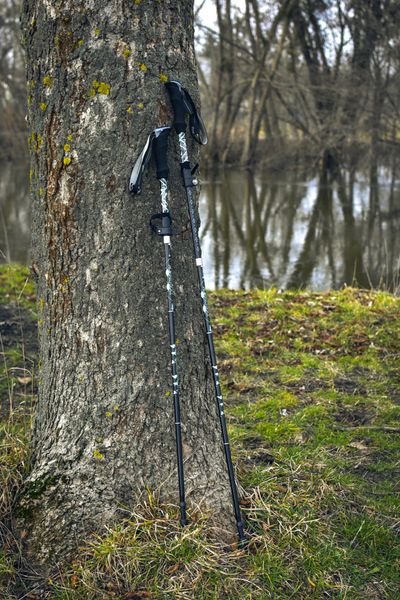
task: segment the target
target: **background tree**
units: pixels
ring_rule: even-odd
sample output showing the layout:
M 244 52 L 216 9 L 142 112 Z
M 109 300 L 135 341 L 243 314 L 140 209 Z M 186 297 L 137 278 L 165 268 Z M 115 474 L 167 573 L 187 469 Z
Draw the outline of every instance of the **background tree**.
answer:
M 19 22 L 20 2 L 12 0 L 0 0 L 0 109 L 1 113 L 0 136 L 0 160 L 20 159 L 25 153 L 25 125 L 26 103 L 23 50 L 19 42 L 20 34 Z
M 204 92 L 205 112 L 214 118 L 209 155 L 221 162 L 253 166 L 260 163 L 285 164 L 295 153 L 307 166 L 324 161 L 333 166 L 337 160 L 365 167 L 380 147 L 380 155 L 389 153 L 388 141 L 393 135 L 386 114 L 390 111 L 392 124 L 396 114 L 395 104 L 388 91 L 399 76 L 397 21 L 399 8 L 393 0 L 261 0 L 248 0 L 241 9 L 231 2 L 216 2 L 217 24 L 214 30 L 199 20 L 198 25 L 205 33 L 200 56 L 203 76 L 200 81 Z M 376 145 L 378 130 L 380 142 Z
M 370 159 L 391 157 L 397 146 L 399 54 L 398 32 L 399 6 L 395 0 L 249 0 L 241 4 L 230 0 L 215 0 L 215 22 L 202 20 L 201 1 L 197 13 L 199 70 L 204 109 L 210 129 L 210 143 L 206 152 L 211 164 L 240 164 L 253 167 L 261 163 L 279 166 L 295 159 L 309 166 L 325 160 L 333 164 L 340 157 L 344 164 L 368 169 Z M 3 0 L 0 4 L 0 28 L 4 50 L 0 67 L 0 85 L 5 94 L 0 99 L 7 118 L 3 127 L 9 133 L 0 135 L 1 154 L 8 155 L 23 131 L 24 102 L 21 71 L 22 55 L 17 32 L 18 0 Z
M 170 378 L 166 318 L 162 241 L 149 235 L 149 217 L 159 210 L 159 188 L 153 172 L 147 174 L 142 196 L 133 198 L 126 192 L 131 166 L 153 128 L 170 122 L 172 116 L 163 83 L 167 76 L 180 80 L 196 95 L 192 2 L 109 1 L 97 0 L 91 3 L 53 0 L 24 0 L 22 19 L 28 66 L 29 114 L 33 210 L 33 267 L 36 272 L 40 337 L 40 389 L 35 421 L 33 458 L 30 473 L 20 501 L 20 510 L 35 557 L 47 562 L 69 554 L 86 534 L 118 519 L 146 489 L 157 490 L 162 498 L 177 502 L 177 483 L 173 412 L 169 389 Z M 216 510 L 219 524 L 234 531 L 229 490 L 212 391 L 210 369 L 205 364 L 205 344 L 191 240 L 185 234 L 174 238 L 173 249 L 176 289 L 178 351 L 181 386 L 185 468 L 189 502 Z M 172 168 L 171 205 L 177 228 L 188 223 L 178 168 Z

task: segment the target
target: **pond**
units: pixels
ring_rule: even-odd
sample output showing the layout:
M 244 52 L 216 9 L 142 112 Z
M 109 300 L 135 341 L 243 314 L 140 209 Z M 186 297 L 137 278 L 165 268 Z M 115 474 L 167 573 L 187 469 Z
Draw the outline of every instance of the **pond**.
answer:
M 301 287 L 313 290 L 337 289 L 345 285 L 390 289 L 398 292 L 400 288 L 400 183 L 388 170 L 381 168 L 378 174 L 378 185 L 370 186 L 368 174 L 344 172 L 340 181 L 330 184 L 317 172 L 260 173 L 255 175 L 241 171 L 227 171 L 202 180 L 200 196 L 201 235 L 207 287 L 211 289 L 225 287 L 239 289 L 278 287 L 284 289 Z M 29 263 L 30 225 L 30 206 L 28 188 L 28 167 L 14 167 L 11 163 L 0 165 L 0 261 Z

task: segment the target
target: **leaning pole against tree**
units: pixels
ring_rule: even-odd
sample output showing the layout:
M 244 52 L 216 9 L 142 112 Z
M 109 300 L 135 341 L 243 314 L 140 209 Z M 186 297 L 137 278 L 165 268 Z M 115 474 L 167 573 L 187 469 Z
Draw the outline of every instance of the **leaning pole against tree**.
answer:
M 187 524 L 182 443 L 182 426 L 180 412 L 180 401 L 176 331 L 173 283 L 173 273 L 171 253 L 172 219 L 169 211 L 168 186 L 169 169 L 168 164 L 168 140 L 171 127 L 168 126 L 154 129 L 147 140 L 144 148 L 134 165 L 130 179 L 129 189 L 131 193 L 137 194 L 141 192 L 144 170 L 154 155 L 157 178 L 160 184 L 161 212 L 151 216 L 150 221 L 152 232 L 162 237 L 164 246 L 167 300 L 168 333 L 169 349 L 171 360 L 172 391 L 174 410 L 174 419 L 178 478 L 180 517 L 180 523 L 182 527 Z
M 24 529 L 27 546 L 36 560 L 49 564 L 66 559 L 91 533 L 124 517 L 141 499 L 146 488 L 156 491 L 162 500 L 176 502 L 177 479 L 174 416 L 169 377 L 170 355 L 159 348 L 168 348 L 168 332 L 165 326 L 165 257 L 159 239 L 149 231 L 149 217 L 158 211 L 159 187 L 156 177 L 147 177 L 139 201 L 129 195 L 127 183 L 134 159 L 143 147 L 149 131 L 172 122 L 173 116 L 163 84 L 167 77 L 180 80 L 196 94 L 197 88 L 193 42 L 193 2 L 117 2 L 111 0 L 44 2 L 23 1 L 22 27 L 27 56 L 28 98 L 30 131 L 32 215 L 32 269 L 37 275 L 37 299 L 40 345 L 39 394 L 35 411 L 32 462 L 19 502 L 18 524 Z M 236 539 L 229 484 L 214 401 L 211 366 L 203 361 L 207 348 L 190 237 L 184 235 L 174 238 L 174 279 L 177 345 L 179 352 L 182 443 L 187 504 L 209 509 L 224 530 L 227 541 Z M 173 162 L 169 179 L 170 205 L 177 223 L 187 223 L 187 212 L 182 193 L 178 161 Z M 195 158 L 197 150 L 191 143 L 190 154 Z
M 244 526 L 242 519 L 237 488 L 232 460 L 226 421 L 224 404 L 215 349 L 208 304 L 204 275 L 202 255 L 198 230 L 196 208 L 193 190 L 195 182 L 192 176 L 198 165 L 192 168 L 190 164 L 186 135 L 186 117 L 189 116 L 189 128 L 194 139 L 201 144 L 207 144 L 207 135 L 200 116 L 188 91 L 178 81 L 170 81 L 165 84 L 168 91 L 174 114 L 173 125 L 179 139 L 181 175 L 186 194 L 192 237 L 195 263 L 198 277 L 200 295 L 203 317 L 212 372 L 216 403 L 220 425 L 226 465 L 227 467 L 237 530 L 240 543 L 245 541 Z

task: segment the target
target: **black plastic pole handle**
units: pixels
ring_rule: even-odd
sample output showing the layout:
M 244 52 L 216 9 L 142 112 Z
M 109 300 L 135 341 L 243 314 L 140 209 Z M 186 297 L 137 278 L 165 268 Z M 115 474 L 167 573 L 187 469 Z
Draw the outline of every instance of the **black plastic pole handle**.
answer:
M 186 129 L 186 124 L 185 117 L 189 114 L 189 130 L 194 140 L 201 145 L 207 144 L 208 139 L 206 129 L 202 117 L 188 91 L 177 81 L 171 81 L 165 84 L 172 105 L 174 110 L 174 118 L 173 125 L 178 135 L 184 133 Z
M 183 88 L 179 82 L 172 81 L 165 84 L 174 112 L 174 116 L 173 125 L 177 134 L 185 132 L 186 128 L 186 124 L 185 119 L 186 115 L 190 113 L 190 109 L 185 102 L 185 97 Z
M 169 133 L 172 127 L 163 127 L 154 130 L 154 134 L 153 149 L 155 159 L 156 167 L 157 179 L 168 179 L 169 174 L 169 170 L 167 158 Z

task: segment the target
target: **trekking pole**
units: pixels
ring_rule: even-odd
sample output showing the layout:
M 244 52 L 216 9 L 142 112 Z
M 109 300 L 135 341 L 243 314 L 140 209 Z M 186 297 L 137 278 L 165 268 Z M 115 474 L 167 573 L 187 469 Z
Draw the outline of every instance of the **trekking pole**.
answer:
M 199 165 L 191 169 L 188 155 L 185 132 L 186 128 L 185 116 L 189 114 L 189 128 L 194 139 L 201 144 L 207 144 L 207 136 L 205 127 L 192 99 L 186 89 L 177 81 L 172 81 L 165 84 L 174 112 L 174 120 L 173 125 L 178 136 L 181 158 L 180 163 L 183 182 L 186 192 L 193 242 L 195 260 L 198 277 L 204 322 L 212 370 L 213 380 L 225 456 L 237 529 L 240 542 L 245 541 L 245 537 L 233 467 L 224 409 L 224 406 L 214 345 L 206 292 L 201 251 L 196 219 L 195 203 L 193 193 L 194 182 L 192 176 Z
M 180 510 L 180 523 L 182 527 L 187 524 L 184 482 L 181 426 L 180 415 L 179 384 L 178 378 L 175 327 L 175 315 L 173 299 L 173 293 L 171 259 L 171 247 L 170 238 L 172 234 L 172 222 L 168 205 L 168 180 L 169 170 L 167 160 L 168 138 L 171 127 L 162 127 L 154 130 L 150 135 L 141 154 L 138 158 L 133 168 L 130 180 L 129 188 L 132 193 L 137 194 L 141 191 L 143 174 L 146 166 L 150 160 L 153 153 L 155 158 L 157 177 L 160 183 L 161 207 L 162 212 L 151 216 L 150 223 L 152 231 L 163 238 L 165 254 L 165 262 L 167 283 L 168 325 L 168 330 L 171 360 L 172 387 L 175 422 L 176 451 L 177 457 Z

